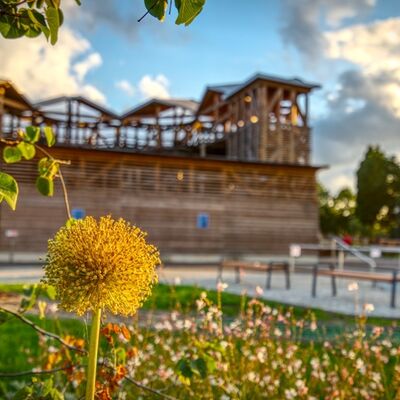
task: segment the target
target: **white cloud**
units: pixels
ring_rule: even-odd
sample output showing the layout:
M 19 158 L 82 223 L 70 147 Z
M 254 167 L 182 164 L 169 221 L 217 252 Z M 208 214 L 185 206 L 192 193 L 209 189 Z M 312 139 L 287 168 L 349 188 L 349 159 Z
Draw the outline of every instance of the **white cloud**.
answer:
M 325 46 L 325 39 L 322 33 L 322 26 L 326 24 L 331 27 L 336 28 L 340 26 L 345 21 L 363 16 L 369 12 L 376 5 L 376 0 L 282 0 L 282 11 L 284 15 L 281 32 L 284 43 L 294 46 L 308 63 L 312 61 L 315 69 L 315 60 L 321 59 L 321 54 Z
M 59 40 L 56 45 L 52 46 L 41 37 L 34 39 L 23 38 L 16 40 L 0 39 L 0 54 L 5 56 L 1 58 L 0 69 L 0 77 L 13 81 L 24 94 L 34 101 L 40 99 L 61 95 L 71 95 L 82 94 L 96 101 L 105 103 L 106 97 L 100 90 L 84 81 L 86 74 L 101 63 L 101 56 L 92 50 L 89 41 L 77 34 L 65 25 L 60 32 Z
M 143 76 L 139 82 L 138 87 L 141 94 L 144 98 L 158 98 L 162 99 L 170 97 L 169 88 L 169 81 L 164 75 L 160 74 L 154 77 L 147 75 Z
M 115 83 L 115 87 L 121 90 L 125 93 L 130 97 L 134 96 L 134 95 L 136 91 L 135 87 L 127 80 L 120 80 Z
M 321 171 L 319 175 L 319 179 L 326 188 L 327 186 L 333 194 L 337 194 L 341 190 L 347 187 L 354 191 L 355 191 L 356 182 L 355 181 L 355 172 L 352 165 L 350 168 L 346 167 L 335 167 L 326 171 Z
M 333 27 L 338 27 L 344 20 L 356 17 L 361 13 L 373 8 L 376 4 L 376 0 L 354 0 L 350 1 L 346 0 L 334 0 L 336 1 L 327 2 L 325 3 L 326 11 L 326 19 L 328 24 Z
M 102 64 L 102 59 L 99 53 L 90 53 L 83 61 L 76 63 L 73 67 L 73 69 L 76 74 L 77 78 L 81 81 L 85 78 L 86 75 L 90 70 L 99 66 Z
M 399 89 L 400 81 L 400 48 L 398 39 L 400 36 L 400 18 L 393 18 L 375 22 L 367 25 L 360 24 L 325 34 L 327 44 L 326 55 L 332 59 L 341 59 L 350 62 L 359 68 L 365 78 L 374 79 L 377 83 L 374 87 L 376 100 L 379 104 L 383 106 L 396 116 L 400 118 L 400 93 Z M 377 81 L 378 76 L 382 78 Z

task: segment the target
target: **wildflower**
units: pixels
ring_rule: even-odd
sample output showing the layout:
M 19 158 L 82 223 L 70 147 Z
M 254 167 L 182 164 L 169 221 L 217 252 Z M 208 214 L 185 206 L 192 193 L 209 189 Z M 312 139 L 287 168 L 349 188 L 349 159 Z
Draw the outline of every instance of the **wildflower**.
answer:
M 375 311 L 373 310 L 375 309 L 373 304 L 367 303 L 365 304 L 364 305 L 364 311 L 368 313 L 371 312 Z
M 356 282 L 351 282 L 348 286 L 348 291 L 357 291 L 359 288 L 358 283 Z
M 258 296 L 261 296 L 262 295 L 264 291 L 260 286 L 256 286 L 255 291 Z
M 227 283 L 219 282 L 218 281 L 217 287 L 217 291 L 220 292 L 224 291 L 228 286 L 228 284 Z
M 181 278 L 178 276 L 174 278 L 174 284 L 177 286 L 181 284 Z
M 316 321 L 313 320 L 310 324 L 310 330 L 312 331 L 316 331 L 318 327 Z
M 55 313 L 58 311 L 58 307 L 57 304 L 53 303 L 51 305 L 50 303 L 47 307 L 47 308 L 49 312 L 54 314 Z
M 89 310 L 94 311 L 105 308 L 115 314 L 130 315 L 134 314 L 151 292 L 152 285 L 157 282 L 156 266 L 160 263 L 159 254 L 155 247 L 146 243 L 145 238 L 145 233 L 121 219 L 117 221 L 108 216 L 97 221 L 92 217 L 87 217 L 69 226 L 64 226 L 58 231 L 53 239 L 49 240 L 45 269 L 45 283 L 55 287 L 60 301 L 60 307 L 68 311 L 75 311 L 79 316 Z

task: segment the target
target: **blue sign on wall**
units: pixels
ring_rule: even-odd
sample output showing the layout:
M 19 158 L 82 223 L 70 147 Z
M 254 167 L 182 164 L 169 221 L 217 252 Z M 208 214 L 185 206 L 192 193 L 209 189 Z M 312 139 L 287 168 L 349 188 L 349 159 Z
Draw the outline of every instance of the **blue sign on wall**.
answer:
M 85 210 L 80 208 L 74 208 L 73 210 L 72 208 L 71 214 L 72 218 L 77 219 L 83 219 L 85 216 Z
M 197 228 L 202 229 L 207 229 L 209 226 L 209 214 L 207 213 L 199 213 L 197 216 Z

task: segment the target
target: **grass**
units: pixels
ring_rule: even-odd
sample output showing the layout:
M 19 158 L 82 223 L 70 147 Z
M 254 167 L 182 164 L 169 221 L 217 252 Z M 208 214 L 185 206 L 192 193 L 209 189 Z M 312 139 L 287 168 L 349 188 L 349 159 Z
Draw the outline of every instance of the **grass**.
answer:
M 200 287 L 184 285 L 172 286 L 164 284 L 158 284 L 153 291 L 153 295 L 147 300 L 143 306 L 143 310 L 155 310 L 164 311 L 179 310 L 183 312 L 193 312 L 196 308 L 196 299 L 199 299 L 202 292 L 206 292 L 209 299 L 216 303 L 217 301 L 217 290 L 206 290 Z M 273 308 L 277 308 L 284 311 L 290 309 L 296 317 L 300 318 L 305 317 L 311 312 L 315 313 L 316 319 L 320 322 L 333 322 L 339 324 L 352 324 L 356 321 L 353 316 L 327 311 L 315 308 L 307 308 L 299 306 L 288 305 L 268 300 L 261 300 L 267 305 Z M 222 293 L 222 309 L 225 316 L 232 317 L 238 315 L 243 301 L 242 296 L 225 292 Z M 16 284 L 0 284 L 0 292 L 22 294 L 30 287 L 30 285 Z M 368 317 L 369 325 L 380 326 L 390 326 L 397 325 L 398 320 L 394 319 L 378 317 Z
M 38 344 L 39 338 L 38 334 L 31 328 L 25 325 L 20 321 L 14 318 L 10 318 L 6 323 L 0 324 L 0 371 L 15 372 L 27 370 L 33 367 L 29 365 L 29 358 L 37 359 L 40 355 L 39 353 L 40 349 Z M 59 320 L 48 318 L 40 320 L 38 316 L 29 315 L 29 319 L 42 328 L 57 334 L 77 336 L 78 337 L 87 337 L 87 326 L 83 321 L 72 319 L 61 319 Z M 22 348 L 30 349 L 28 353 L 19 351 Z

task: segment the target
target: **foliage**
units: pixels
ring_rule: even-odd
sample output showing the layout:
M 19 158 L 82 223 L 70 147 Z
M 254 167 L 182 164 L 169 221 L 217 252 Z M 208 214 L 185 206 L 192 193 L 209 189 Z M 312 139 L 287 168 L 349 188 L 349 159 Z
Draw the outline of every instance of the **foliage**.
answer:
M 379 147 L 369 147 L 362 162 L 361 163 L 357 172 L 357 201 L 356 214 L 359 219 L 369 230 L 371 235 L 378 232 L 388 233 L 396 225 L 398 225 L 400 215 L 400 167 L 394 157 L 389 157 L 385 155 Z
M 4 38 L 11 39 L 19 38 L 23 36 L 33 38 L 43 34 L 53 45 L 57 42 L 58 36 L 58 31 L 63 22 L 63 14 L 60 6 L 61 0 L 0 0 L 0 32 Z M 79 4 L 79 0 L 75 1 Z
M 322 233 L 341 235 L 347 234 L 366 237 L 387 236 L 400 236 L 400 167 L 395 158 L 386 156 L 379 147 L 369 147 L 357 170 L 357 191 L 355 195 L 349 188 L 343 188 L 335 197 L 319 184 L 318 193 L 320 208 L 320 226 Z
M 101 348 L 97 389 L 98 397 L 102 399 L 121 398 L 129 399 L 162 397 L 167 395 L 176 398 L 228 399 L 281 399 L 340 398 L 357 399 L 386 398 L 395 400 L 400 381 L 399 341 L 393 328 L 368 327 L 366 314 L 361 315 L 357 320 L 357 326 L 327 340 L 327 334 L 311 312 L 298 319 L 290 309 L 283 310 L 270 307 L 256 299 L 250 300 L 234 319 L 226 319 L 218 305 L 211 301 L 206 293 L 201 293 L 196 302 L 197 310 L 196 314 L 183 314 L 175 310 L 151 320 L 151 313 L 142 323 L 139 319 L 105 322 L 101 331 Z M 29 377 L 7 379 L 7 384 L 0 387 L 0 397 L 8 391 L 8 397 L 17 392 L 18 381 L 26 390 L 35 391 L 41 390 L 46 386 L 62 393 L 66 398 L 81 398 L 84 386 L 86 356 L 67 349 L 61 343 L 41 334 L 36 343 L 40 351 L 31 351 L 31 343 L 21 344 L 24 352 L 29 350 L 30 369 L 37 373 L 54 370 L 33 383 Z M 83 346 L 84 342 L 80 337 L 72 337 L 69 329 L 61 334 L 65 340 L 77 346 Z M 4 326 L 18 323 L 13 320 L 9 320 Z M 159 392 L 156 397 L 150 390 Z M 88 339 L 82 328 L 83 338 Z
M 53 45 L 57 42 L 59 29 L 63 22 L 63 13 L 61 7 L 61 0 L 0 0 L 0 33 L 4 38 L 11 39 L 19 38 L 23 36 L 33 38 L 43 34 Z M 178 16 L 175 23 L 189 25 L 201 11 L 205 3 L 205 0 L 175 0 L 175 6 L 178 12 Z M 143 0 L 148 13 L 162 21 L 165 17 L 168 7 L 168 0 Z M 78 5 L 82 5 L 80 0 L 74 0 Z M 173 0 L 170 0 L 171 7 Z
M 323 234 L 334 234 L 338 235 L 351 234 L 355 234 L 359 233 L 359 223 L 355 215 L 356 197 L 350 188 L 344 188 L 335 196 L 331 195 L 322 185 L 318 185 L 319 206 L 320 216 L 320 227 Z
M 16 163 L 25 160 L 30 160 L 34 158 L 37 152 L 43 153 L 47 157 L 40 158 L 38 162 L 38 177 L 36 181 L 36 186 L 39 192 L 46 196 L 52 196 L 54 192 L 54 178 L 60 175 L 60 164 L 68 164 L 67 162 L 55 159 L 45 150 L 39 144 L 43 134 L 43 143 L 48 147 L 54 146 L 55 140 L 55 136 L 50 126 L 42 128 L 28 125 L 25 129 L 18 132 L 18 137 L 14 139 L 8 139 L 0 138 L 0 143 L 4 144 L 3 151 L 3 159 L 5 163 L 10 164 Z M 10 175 L 0 170 L 0 201 L 5 200 L 12 209 L 15 210 L 17 202 L 19 190 L 16 180 Z

